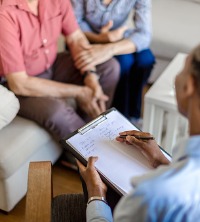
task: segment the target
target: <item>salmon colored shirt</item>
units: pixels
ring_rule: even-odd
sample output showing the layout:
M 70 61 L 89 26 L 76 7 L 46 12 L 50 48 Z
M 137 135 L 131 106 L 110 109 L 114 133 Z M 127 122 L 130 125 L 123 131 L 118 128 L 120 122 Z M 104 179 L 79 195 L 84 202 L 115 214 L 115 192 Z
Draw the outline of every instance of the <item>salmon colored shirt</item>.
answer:
M 31 12 L 26 1 L 27 0 L 2 0 L 0 3 L 0 70 L 0 76 L 4 76 L 10 73 L 24 71 L 30 76 L 34 76 L 41 73 L 50 67 L 54 63 L 57 53 L 57 40 L 61 33 L 62 33 L 66 36 L 72 33 L 79 28 L 72 10 L 70 0 L 39 0 L 39 13 L 37 17 Z

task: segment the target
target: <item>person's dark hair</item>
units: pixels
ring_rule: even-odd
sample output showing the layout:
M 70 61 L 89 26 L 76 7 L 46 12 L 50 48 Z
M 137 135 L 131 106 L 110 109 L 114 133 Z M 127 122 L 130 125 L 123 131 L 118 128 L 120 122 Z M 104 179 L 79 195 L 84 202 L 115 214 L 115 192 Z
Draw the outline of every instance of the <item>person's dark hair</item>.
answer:
M 199 94 L 200 92 L 200 45 L 199 45 L 192 51 L 191 56 L 191 72 L 193 76 L 194 76 L 197 81 L 196 83 L 198 88 Z

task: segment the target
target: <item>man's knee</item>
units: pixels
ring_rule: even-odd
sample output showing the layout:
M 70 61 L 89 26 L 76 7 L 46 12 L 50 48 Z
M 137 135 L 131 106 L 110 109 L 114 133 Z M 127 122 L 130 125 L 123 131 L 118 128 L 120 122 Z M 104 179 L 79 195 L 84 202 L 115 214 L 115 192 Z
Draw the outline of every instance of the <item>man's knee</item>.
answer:
M 78 128 L 84 125 L 84 122 L 78 114 L 77 114 L 75 109 L 71 103 L 69 105 L 66 100 L 58 99 L 54 99 L 51 101 L 51 105 L 47 108 L 45 112 L 43 112 L 43 126 L 48 130 L 55 136 L 60 139 L 61 138 L 65 137 L 67 134 L 72 132 Z
M 106 82 L 111 81 L 110 83 L 116 85 L 119 79 L 120 70 L 120 66 L 117 60 L 113 58 L 109 60 L 103 64 L 99 65 L 97 68 L 100 72 L 100 74 L 103 81 L 104 78 Z

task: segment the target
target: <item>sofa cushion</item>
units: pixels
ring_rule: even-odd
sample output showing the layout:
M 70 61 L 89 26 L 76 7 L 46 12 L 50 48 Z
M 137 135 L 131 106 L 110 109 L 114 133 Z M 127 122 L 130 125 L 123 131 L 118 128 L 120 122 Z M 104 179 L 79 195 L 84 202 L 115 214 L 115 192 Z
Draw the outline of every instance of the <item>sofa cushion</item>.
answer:
M 200 4 L 195 3 L 194 1 L 188 0 L 189 1 L 183 0 L 152 0 L 152 8 L 153 30 L 152 49 L 155 55 L 163 58 L 172 59 L 178 52 L 182 52 L 187 53 L 194 47 L 199 43 L 200 39 L 199 16 L 200 8 Z
M 10 124 L 3 128 L 0 132 L 0 170 L 0 178 L 7 178 L 11 175 L 18 169 L 34 154 L 40 149 L 51 141 L 53 142 L 52 138 L 48 132 L 34 122 L 30 120 L 17 116 Z
M 0 86 L 0 130 L 11 122 L 14 118 L 18 112 L 19 108 L 19 102 L 14 93 L 10 91 L 5 87 L 1 85 Z

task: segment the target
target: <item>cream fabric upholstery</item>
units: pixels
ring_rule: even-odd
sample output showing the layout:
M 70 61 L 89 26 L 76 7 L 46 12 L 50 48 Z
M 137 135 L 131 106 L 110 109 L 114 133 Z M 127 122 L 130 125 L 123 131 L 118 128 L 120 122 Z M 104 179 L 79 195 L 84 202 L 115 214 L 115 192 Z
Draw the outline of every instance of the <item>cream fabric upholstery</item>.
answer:
M 32 121 L 17 116 L 12 123 L 3 129 L 0 134 L 0 139 L 1 143 L 0 150 L 1 155 L 0 156 L 0 179 L 6 178 L 13 174 L 16 170 L 22 166 L 25 160 L 26 160 L 36 152 L 37 152 L 46 144 L 50 141 L 53 143 L 52 139 L 49 134 L 49 133 Z
M 47 131 L 42 128 L 32 121 L 17 116 L 10 124 L 3 128 L 0 132 L 0 195 L 0 209 L 6 211 L 10 211 L 24 196 L 26 194 L 27 188 L 28 166 L 30 161 L 43 161 L 47 160 L 53 163 L 58 159 L 62 152 L 61 146 L 55 142 Z
M 26 193 L 27 187 L 28 166 L 30 161 L 37 161 L 48 160 L 54 163 L 58 159 L 62 152 L 62 150 L 59 145 L 55 142 L 49 133 L 45 130 L 32 121 L 16 116 L 20 107 L 19 102 L 16 96 L 4 86 L 0 85 L 0 209 L 8 212 L 23 198 Z
M 1 85 L 0 86 L 0 130 L 11 122 L 14 118 L 18 112 L 19 108 L 19 102 L 15 95 L 5 87 Z

